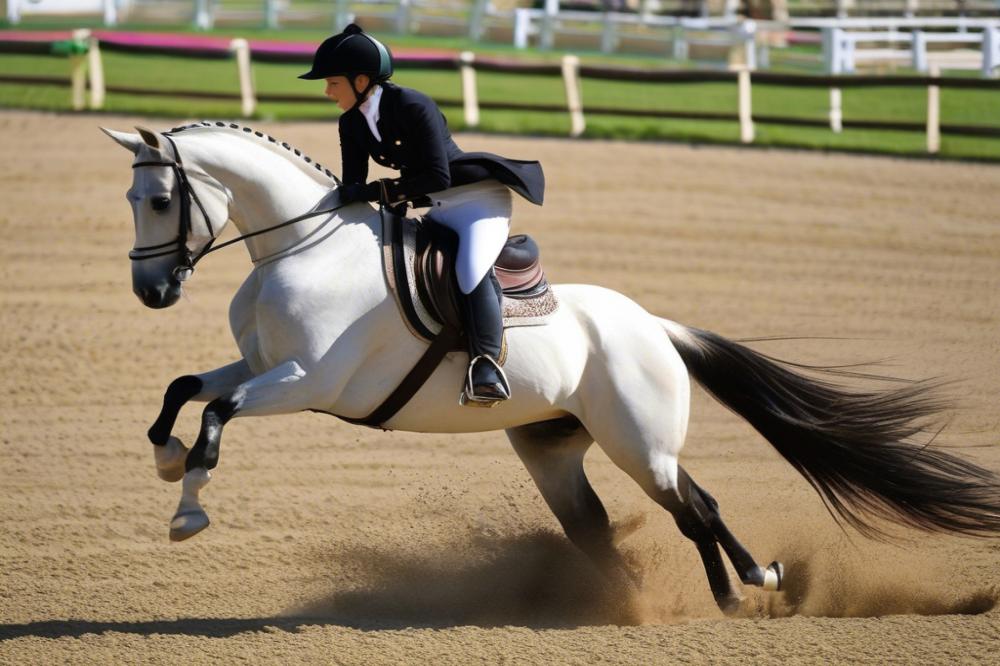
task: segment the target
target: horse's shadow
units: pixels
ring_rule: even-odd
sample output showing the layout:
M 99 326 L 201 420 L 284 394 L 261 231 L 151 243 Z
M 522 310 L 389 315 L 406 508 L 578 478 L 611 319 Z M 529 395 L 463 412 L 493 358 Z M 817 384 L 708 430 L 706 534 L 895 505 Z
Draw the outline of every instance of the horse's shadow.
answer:
M 541 629 L 613 624 L 634 624 L 638 621 L 627 591 L 616 589 L 560 534 L 542 532 L 519 536 L 479 538 L 460 544 L 451 543 L 429 552 L 388 552 L 371 547 L 341 548 L 334 554 L 323 554 L 322 560 L 336 560 L 340 568 L 346 567 L 355 583 L 347 589 L 336 580 L 329 581 L 331 592 L 306 602 L 284 614 L 269 617 L 235 618 L 203 617 L 140 621 L 45 620 L 18 624 L 0 624 L 0 641 L 26 637 L 59 638 L 116 632 L 143 635 L 191 635 L 217 638 L 275 629 L 296 633 L 303 626 L 336 626 L 369 631 L 409 628 L 421 628 L 522 626 Z

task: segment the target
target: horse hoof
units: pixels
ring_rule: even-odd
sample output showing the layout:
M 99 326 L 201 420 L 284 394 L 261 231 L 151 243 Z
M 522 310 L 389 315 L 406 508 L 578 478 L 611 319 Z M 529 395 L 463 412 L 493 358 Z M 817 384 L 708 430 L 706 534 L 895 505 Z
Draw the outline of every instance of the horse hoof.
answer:
M 154 446 L 154 456 L 157 474 L 162 480 L 169 482 L 181 481 L 185 473 L 185 466 L 188 450 L 178 438 L 171 436 L 166 444 L 161 446 Z
M 784 574 L 784 567 L 779 561 L 774 561 L 766 567 L 762 589 L 769 591 L 780 591 Z
M 739 596 L 734 594 L 716 598 L 716 602 L 719 608 L 726 617 L 735 617 L 739 615 L 742 607 L 742 598 Z
M 194 536 L 209 526 L 210 522 L 206 513 L 203 510 L 197 509 L 177 513 L 172 520 L 170 524 L 170 528 L 169 537 L 172 542 L 179 542 L 185 540 Z

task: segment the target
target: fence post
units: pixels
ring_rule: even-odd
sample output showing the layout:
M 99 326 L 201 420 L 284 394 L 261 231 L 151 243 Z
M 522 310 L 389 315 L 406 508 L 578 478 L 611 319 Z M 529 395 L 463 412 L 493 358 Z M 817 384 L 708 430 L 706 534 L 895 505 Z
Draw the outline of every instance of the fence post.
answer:
M 520 49 L 524 49 L 528 47 L 531 22 L 531 14 L 529 9 L 520 8 L 515 10 L 514 19 L 514 31 L 513 40 L 515 48 Z
M 617 23 L 609 18 L 609 13 L 605 11 L 601 41 L 601 50 L 606 53 L 610 53 L 616 50 L 618 40 L 617 33 Z
M 994 26 L 987 26 L 983 33 L 982 72 L 983 78 L 995 78 L 998 74 L 997 69 L 1000 65 L 1000 27 Z
M 96 36 L 91 36 L 89 40 L 89 47 L 87 56 L 88 60 L 88 73 L 90 92 L 90 109 L 102 109 L 104 106 L 106 93 L 102 59 L 99 45 L 99 41 Z
M 249 45 L 246 39 L 236 38 L 231 41 L 230 48 L 235 54 L 237 63 L 241 97 L 241 110 L 243 118 L 253 116 L 257 103 L 253 84 Z
M 195 28 L 201 30 L 211 30 L 214 25 L 214 18 L 213 11 L 208 0 L 196 0 L 196 4 L 194 20 Z
M 686 29 L 681 23 L 673 27 L 672 36 L 672 43 L 673 59 L 685 62 L 688 58 L 688 44 L 686 38 Z
M 927 49 L 927 43 L 926 32 L 919 30 L 912 31 L 911 51 L 913 68 L 919 72 L 926 72 L 928 64 Z
M 757 28 L 756 22 L 748 18 L 739 25 L 739 34 L 742 38 L 743 54 L 744 63 L 748 69 L 752 71 L 757 69 L 756 38 L 755 36 Z
M 20 0 L 7 0 L 6 4 L 7 10 L 7 21 L 12 25 L 16 25 L 20 23 Z
M 473 41 L 478 42 L 482 37 L 484 31 L 483 26 L 483 22 L 486 12 L 489 0 L 474 0 L 470 10 L 469 21 L 469 38 Z
M 545 4 L 539 45 L 541 49 L 552 49 L 554 42 L 555 17 L 559 11 L 559 0 L 545 0 Z
M 579 58 L 574 55 L 567 55 L 562 58 L 562 71 L 571 123 L 571 136 L 576 137 L 581 135 L 585 129 L 585 120 L 582 105 L 582 98 L 579 79 Z
M 830 128 L 835 133 L 842 133 L 842 98 L 841 89 L 837 88 L 830 88 L 829 91 L 830 106 L 829 113 Z
M 929 85 L 927 91 L 927 152 L 931 154 L 938 154 L 940 147 L 940 90 L 938 85 Z M 929 76 L 936 79 L 939 75 L 939 68 L 936 66 L 932 66 L 929 71 Z
M 107 27 L 112 27 L 116 26 L 118 22 L 117 9 L 117 4 L 115 0 L 104 0 L 103 5 L 103 24 Z M 8 0 L 9 4 L 12 0 Z
M 278 8 L 277 0 L 265 0 L 265 26 L 270 29 L 276 29 L 279 27 Z
M 738 104 L 740 128 L 740 139 L 742 143 L 753 143 L 755 136 L 752 118 L 751 85 L 750 72 L 747 67 L 740 67 L 737 72 L 738 86 Z
M 408 33 L 411 15 L 411 9 L 410 0 L 399 0 L 399 3 L 396 15 L 396 32 L 402 34 Z
M 473 52 L 465 51 L 460 54 L 460 65 L 463 95 L 464 118 L 466 126 L 470 128 L 479 127 L 479 111 L 476 76 L 476 72 L 473 64 L 475 56 Z
M 79 29 L 72 32 L 73 47 L 70 51 L 71 79 L 71 103 L 72 109 L 77 111 L 82 110 L 86 107 L 87 57 L 75 49 L 76 45 L 87 42 L 90 38 L 92 32 L 87 29 Z
M 823 59 L 825 71 L 829 74 L 835 74 L 840 73 L 839 67 L 840 61 L 840 48 L 841 42 L 838 38 L 838 29 L 826 26 L 821 29 Z
M 333 32 L 340 33 L 351 21 L 351 15 L 348 9 L 348 4 L 347 0 L 334 0 L 333 15 L 332 14 L 333 26 Z

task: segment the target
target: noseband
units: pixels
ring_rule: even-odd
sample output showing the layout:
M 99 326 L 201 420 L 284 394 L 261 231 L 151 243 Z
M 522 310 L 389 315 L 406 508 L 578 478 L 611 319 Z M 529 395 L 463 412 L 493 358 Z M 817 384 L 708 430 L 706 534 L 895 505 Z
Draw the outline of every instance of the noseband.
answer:
M 178 234 L 175 239 L 161 244 L 134 248 L 128 254 L 130 261 L 141 261 L 177 253 L 181 254 L 181 261 L 174 271 L 175 278 L 183 271 L 193 272 L 195 266 L 204 256 L 238 242 L 259 235 L 311 218 L 337 211 L 348 203 L 342 203 L 334 207 L 310 212 L 269 227 L 245 234 L 214 247 L 217 236 L 213 223 L 188 178 L 177 145 L 167 132 L 162 135 L 170 143 L 177 161 L 146 161 L 133 163 L 132 168 L 159 166 L 171 168 L 175 174 L 180 193 L 180 210 Z M 207 225 L 211 239 L 199 252 L 193 253 L 187 246 L 187 239 L 191 231 L 191 206 L 192 202 L 198 207 Z

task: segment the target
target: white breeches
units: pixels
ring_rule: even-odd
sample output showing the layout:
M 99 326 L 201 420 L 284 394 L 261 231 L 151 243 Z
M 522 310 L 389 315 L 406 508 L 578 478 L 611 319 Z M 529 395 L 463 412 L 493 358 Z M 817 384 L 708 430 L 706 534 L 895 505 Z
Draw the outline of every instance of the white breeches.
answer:
M 507 241 L 512 211 L 512 198 L 510 190 L 500 182 L 492 178 L 481 182 L 455 187 L 428 195 L 432 202 L 432 209 L 427 213 L 432 220 L 455 231 L 459 237 L 456 264 L 456 274 L 459 287 L 464 294 L 471 293 L 490 269 Z

